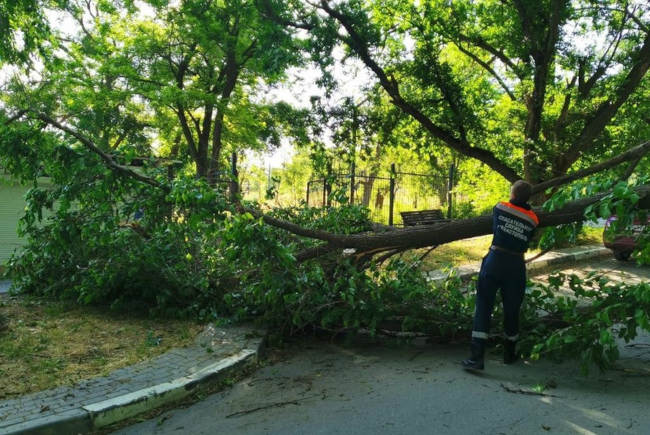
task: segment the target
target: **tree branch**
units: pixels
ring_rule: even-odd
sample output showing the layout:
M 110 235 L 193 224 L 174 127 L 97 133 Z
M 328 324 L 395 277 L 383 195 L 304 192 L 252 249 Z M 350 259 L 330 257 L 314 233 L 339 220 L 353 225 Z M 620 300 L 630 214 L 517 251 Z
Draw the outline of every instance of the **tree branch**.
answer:
M 566 153 L 558 169 L 562 171 L 570 167 L 601 133 L 609 122 L 615 115 L 620 107 L 626 102 L 632 93 L 636 90 L 650 67 L 650 34 L 648 34 L 645 39 L 642 47 L 637 54 L 637 60 L 616 92 L 614 100 L 608 99 L 601 104 L 591 118 L 585 124 L 579 136 L 574 143 Z
M 585 82 L 583 77 L 579 84 L 579 94 L 581 99 L 587 98 L 590 92 L 601 77 L 605 74 L 615 55 L 621 41 L 626 21 L 629 15 L 626 11 L 617 34 L 603 54 L 597 64 L 597 68 L 591 77 Z M 614 47 L 608 59 L 606 59 L 611 48 Z M 584 59 L 579 67 L 584 69 Z
M 187 112 L 194 125 L 196 131 L 199 138 L 199 143 L 201 136 L 202 132 L 201 125 L 196 117 L 194 117 L 192 113 L 189 109 Z
M 257 40 L 253 40 L 252 42 L 245 50 L 242 54 L 242 59 L 237 66 L 240 67 L 246 64 L 247 61 L 250 60 L 255 53 L 255 49 L 257 45 Z
M 565 129 L 572 97 L 571 90 L 574 87 L 577 77 L 575 74 L 571 81 L 567 83 L 566 91 L 564 100 L 562 108 L 560 114 L 557 119 L 553 130 L 554 140 L 557 142 Z
M 644 23 L 635 15 L 629 11 L 626 6 L 625 11 L 632 20 L 638 25 L 640 29 L 646 33 L 650 34 L 650 27 L 649 27 Z
M 255 210 L 254 214 L 262 217 L 265 223 L 283 229 L 300 236 L 314 238 L 327 242 L 327 249 L 338 249 L 353 248 L 362 255 L 370 251 L 378 252 L 396 249 L 411 249 L 422 248 L 445 244 L 454 241 L 488 234 L 492 233 L 492 215 L 487 215 L 470 219 L 459 220 L 426 226 L 419 226 L 378 234 L 365 234 L 345 235 L 329 233 L 324 231 L 307 229 L 295 224 L 266 216 Z M 606 192 L 601 194 L 567 203 L 563 208 L 549 213 L 539 208 L 534 209 L 540 220 L 539 228 L 583 221 L 585 208 L 595 203 L 611 192 Z M 650 195 L 650 184 L 634 189 L 642 198 Z
M 508 95 L 512 101 L 517 101 L 513 93 L 508 87 L 503 80 L 489 64 L 483 61 L 477 56 L 466 49 L 461 45 L 456 43 L 455 45 L 459 48 L 459 50 L 465 54 L 477 63 L 487 71 L 493 76 Z
M 185 110 L 182 105 L 178 104 L 175 110 L 179 119 L 181 126 L 181 128 L 188 144 L 188 149 L 193 160 L 196 162 L 198 157 L 198 153 L 195 141 L 191 131 L 189 125 L 187 118 L 185 114 Z
M 643 158 L 645 156 L 641 155 L 643 156 L 640 156 L 635 160 L 631 162 L 621 178 L 622 181 L 627 181 L 634 172 L 634 171 Z
M 110 148 L 115 149 L 125 140 L 129 132 L 129 130 L 126 130 L 122 132 L 122 133 L 116 140 L 112 146 L 110 146 Z
M 479 37 L 471 37 L 461 34 L 457 35 L 461 41 L 466 42 L 482 49 L 486 51 L 496 57 L 504 63 L 507 67 L 511 69 L 516 76 L 521 80 L 525 78 L 523 73 L 519 69 L 510 58 L 506 56 L 503 52 L 497 49 L 483 39 Z
M 66 133 L 75 138 L 83 145 L 92 152 L 99 156 L 109 168 L 120 174 L 160 189 L 167 189 L 167 187 L 161 184 L 154 179 L 143 175 L 125 166 L 117 164 L 112 157 L 103 151 L 98 147 L 89 139 L 84 136 L 80 133 L 73 129 L 60 123 L 56 120 L 43 113 L 37 113 L 36 118 Z
M 224 121 L 226 109 L 230 100 L 230 97 L 236 86 L 242 64 L 238 64 L 233 47 L 231 51 L 226 54 L 226 63 L 223 69 L 225 80 L 224 86 L 222 90 L 213 126 L 212 139 L 212 149 L 211 156 L 208 167 L 208 180 L 211 185 L 215 183 L 219 168 L 219 159 L 221 152 Z M 254 42 L 249 48 L 255 46 Z
M 537 47 L 538 41 L 535 40 L 529 20 L 528 14 L 522 2 L 517 0 L 515 3 L 521 17 L 523 30 L 529 40 L 528 42 L 532 50 L 532 54 L 535 62 L 533 79 L 534 85 L 532 95 L 528 102 L 528 117 L 525 129 L 525 137 L 534 142 L 538 140 L 541 129 L 541 122 L 551 66 L 554 60 L 555 48 L 559 37 L 561 9 L 561 3 L 565 0 L 556 0 L 552 2 L 548 19 L 548 27 L 542 47 Z
M 287 27 L 291 27 L 304 30 L 311 31 L 315 29 L 315 25 L 309 23 L 303 22 L 298 22 L 291 20 L 286 19 L 277 14 L 274 10 L 269 0 L 262 0 L 258 3 L 261 3 L 260 12 L 261 10 L 262 14 L 271 20 L 279 24 Z
M 546 181 L 533 186 L 532 192 L 533 194 L 541 192 L 549 188 L 570 183 L 571 182 L 613 167 L 627 161 L 632 161 L 636 159 L 640 159 L 650 151 L 650 140 L 629 150 L 611 159 L 582 170 Z
M 25 115 L 28 111 L 26 110 L 21 110 L 19 111 L 11 117 L 6 120 L 5 119 L 4 125 L 6 126 L 16 121 Z

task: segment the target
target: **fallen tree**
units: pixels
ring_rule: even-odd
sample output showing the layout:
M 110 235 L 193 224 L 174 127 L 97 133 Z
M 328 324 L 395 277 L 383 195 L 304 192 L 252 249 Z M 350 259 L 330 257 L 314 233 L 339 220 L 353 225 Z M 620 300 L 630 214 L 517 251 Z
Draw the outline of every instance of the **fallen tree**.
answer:
M 459 240 L 488 234 L 492 233 L 492 217 L 488 215 L 475 218 L 459 220 L 424 226 L 419 226 L 380 233 L 346 235 L 334 234 L 326 232 L 306 229 L 294 224 L 249 210 L 253 214 L 259 216 L 268 224 L 300 236 L 317 239 L 327 242 L 321 246 L 304 251 L 297 255 L 300 260 L 314 258 L 337 249 L 354 249 L 358 259 L 362 259 L 390 251 L 401 252 L 408 249 L 415 249 L 436 246 Z M 596 203 L 611 192 L 601 194 L 567 203 L 563 208 L 550 212 L 538 207 L 534 209 L 540 220 L 540 228 L 572 223 L 584 220 L 584 212 L 587 207 Z M 645 197 L 650 195 L 650 185 L 644 185 L 635 189 L 641 198 Z
M 491 233 L 491 217 L 484 216 L 423 227 L 370 232 L 367 210 L 353 206 L 329 209 L 262 210 L 233 204 L 225 194 L 190 174 L 180 174 L 171 181 L 158 167 L 133 171 L 64 121 L 26 111 L 27 120 L 20 127 L 38 122 L 42 135 L 25 128 L 10 128 L 21 118 L 11 117 L 0 129 L 1 134 L 16 140 L 0 142 L 3 158 L 24 181 L 36 182 L 43 169 L 52 176 L 52 187 L 35 187 L 28 195 L 28 205 L 22 227 L 29 240 L 22 253 L 11 260 L 8 271 L 23 292 L 91 304 L 105 304 L 125 310 L 136 309 L 173 316 L 186 316 L 212 320 L 226 317 L 260 321 L 280 336 L 318 329 L 333 333 L 361 329 L 377 331 L 387 324 L 402 331 L 418 331 L 440 341 L 468 335 L 473 311 L 472 297 L 453 277 L 434 289 L 417 268 L 417 262 L 391 256 L 410 249 L 432 248 L 452 241 Z M 615 360 L 615 343 L 601 332 L 622 319 L 628 323 L 624 338 L 631 338 L 639 327 L 648 329 L 647 286 L 608 287 L 601 293 L 609 295 L 588 311 L 572 311 L 572 306 L 554 297 L 553 290 L 531 294 L 522 315 L 522 328 L 527 337 L 521 348 L 526 352 L 581 356 L 600 365 Z M 613 158 L 534 187 L 538 190 L 550 189 L 623 164 L 629 164 L 593 190 L 573 189 L 568 197 L 563 190 L 553 197 L 554 209 L 537 209 L 543 228 L 585 220 L 585 212 L 596 204 L 619 214 L 621 191 L 630 199 L 626 206 L 650 196 L 650 185 L 638 170 L 634 189 L 625 182 L 614 184 L 608 180 L 625 178 L 650 149 L 647 142 Z M 572 290 L 603 283 L 600 279 L 582 284 L 571 278 Z M 539 319 L 540 308 L 552 314 L 550 322 Z M 54 217 L 45 219 L 43 211 L 53 208 L 58 203 Z M 134 228 L 134 212 L 141 210 L 143 215 Z M 62 145 L 64 135 L 76 145 Z M 599 316 L 607 311 L 609 323 Z
M 235 203 L 211 183 L 225 145 L 240 152 L 260 140 L 281 134 L 266 121 L 293 118 L 301 112 L 259 107 L 247 98 L 260 89 L 251 85 L 268 74 L 266 58 L 274 65 L 272 78 L 280 80 L 286 67 L 305 53 L 323 67 L 326 83 L 336 49 L 344 45 L 347 57 L 358 58 L 376 79 L 370 94 L 377 94 L 378 126 L 388 119 L 400 123 L 395 137 L 404 138 L 426 158 L 478 160 L 507 180 L 526 179 L 546 198 L 562 185 L 627 164 L 598 185 L 557 204 L 564 191 L 550 198 L 555 208 L 538 211 L 544 227 L 580 222 L 594 205 L 621 216 L 614 177 L 627 178 L 650 149 L 650 142 L 628 150 L 628 146 L 648 137 L 643 108 L 650 58 L 650 35 L 639 11 L 564 2 L 518 8 L 505 3 L 441 2 L 400 2 L 383 7 L 385 2 L 246 2 L 247 23 L 261 24 L 258 41 L 228 40 L 230 56 L 214 56 L 214 31 L 204 39 L 205 23 L 227 15 L 202 12 L 203 2 L 183 1 L 184 13 L 160 14 L 199 32 L 136 20 L 124 28 L 124 14 L 108 12 L 96 20 L 104 25 L 83 29 L 43 57 L 42 76 L 32 84 L 21 70 L 9 85 L 0 116 L 0 163 L 32 188 L 21 230 L 29 243 L 10 263 L 11 278 L 25 292 L 79 302 L 212 320 L 225 317 L 259 320 L 279 335 L 315 328 L 337 331 L 362 328 L 374 331 L 384 322 L 399 319 L 399 328 L 445 338 L 468 332 L 474 304 L 453 279 L 434 289 L 412 262 L 390 256 L 410 249 L 427 248 L 491 232 L 490 216 L 425 227 L 369 232 L 368 211 L 359 207 L 265 211 Z M 548 294 L 531 295 L 527 335 L 552 350 L 564 348 L 573 356 L 582 353 L 597 362 L 611 359 L 614 342 L 604 332 L 625 321 L 628 340 L 640 327 L 649 330 L 648 286 L 611 287 L 610 296 L 587 313 L 571 313 L 571 305 Z M 590 17 L 608 49 L 585 59 L 583 49 L 573 51 L 561 29 Z M 186 165 L 174 175 L 153 167 L 134 170 L 124 163 L 142 151 L 152 158 L 161 143 L 170 148 L 162 152 Z M 287 123 L 305 143 L 320 137 L 323 126 L 310 116 Z M 647 160 L 635 176 L 636 191 L 622 184 L 628 199 L 648 198 Z M 564 321 L 537 332 L 540 308 Z M 263 4 L 282 27 L 265 25 L 253 7 Z M 39 187 L 38 178 L 47 172 L 52 185 Z M 296 59 L 282 59 L 279 52 L 296 52 Z M 566 83 L 558 78 L 557 65 L 568 74 Z M 465 175 L 479 180 L 474 164 Z M 571 173 L 602 158 L 604 150 L 609 159 Z M 236 64 L 248 71 L 238 79 Z M 247 82 L 251 92 L 237 92 Z M 588 25 L 579 35 L 592 35 Z M 76 7 L 74 18 L 84 18 Z

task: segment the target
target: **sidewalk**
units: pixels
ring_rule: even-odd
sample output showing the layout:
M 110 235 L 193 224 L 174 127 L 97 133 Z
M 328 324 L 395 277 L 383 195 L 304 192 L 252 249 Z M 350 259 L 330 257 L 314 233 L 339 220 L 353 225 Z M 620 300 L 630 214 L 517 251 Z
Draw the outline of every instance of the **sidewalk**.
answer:
M 578 262 L 611 256 L 611 251 L 603 246 L 595 245 L 586 245 L 549 252 L 541 257 L 527 264 L 527 271 L 529 276 L 542 274 L 559 267 L 569 267 Z M 468 281 L 478 274 L 480 267 L 480 262 L 454 268 L 452 269 L 462 281 Z M 435 284 L 442 283 L 450 274 L 450 270 L 436 270 L 434 271 L 425 272 L 426 278 Z M 528 253 L 527 257 L 532 256 Z
M 174 349 L 154 359 L 115 371 L 106 376 L 83 381 L 71 387 L 61 387 L 23 396 L 10 400 L 0 401 L 0 434 L 70 434 L 83 433 L 100 428 L 184 398 L 201 388 L 216 384 L 256 363 L 263 344 L 263 335 L 249 327 L 235 327 L 217 328 L 209 326 L 197 338 L 193 347 Z

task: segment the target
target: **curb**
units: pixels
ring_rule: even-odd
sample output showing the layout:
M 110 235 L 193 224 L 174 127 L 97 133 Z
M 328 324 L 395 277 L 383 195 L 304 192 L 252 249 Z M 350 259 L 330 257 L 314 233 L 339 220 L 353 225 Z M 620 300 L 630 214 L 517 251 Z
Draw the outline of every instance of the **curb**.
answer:
M 5 427 L 0 427 L 0 435 L 34 434 L 43 435 L 78 434 L 90 432 L 127 419 L 142 413 L 179 401 L 195 392 L 201 388 L 208 387 L 217 383 L 235 372 L 249 368 L 258 362 L 259 356 L 263 350 L 265 338 L 260 338 L 249 348 L 243 349 L 237 353 L 210 364 L 191 374 L 149 387 L 106 400 L 86 405 L 61 413 L 20 423 Z
M 584 247 L 586 248 L 568 252 L 557 251 L 548 253 L 542 257 L 527 264 L 526 269 L 529 276 L 540 275 L 563 265 L 585 261 L 597 258 L 611 256 L 611 251 L 604 247 Z M 448 277 L 453 275 L 462 281 L 466 282 L 477 276 L 480 269 L 480 263 L 453 268 L 449 271 L 437 270 L 425 272 L 425 278 L 434 284 L 443 284 Z

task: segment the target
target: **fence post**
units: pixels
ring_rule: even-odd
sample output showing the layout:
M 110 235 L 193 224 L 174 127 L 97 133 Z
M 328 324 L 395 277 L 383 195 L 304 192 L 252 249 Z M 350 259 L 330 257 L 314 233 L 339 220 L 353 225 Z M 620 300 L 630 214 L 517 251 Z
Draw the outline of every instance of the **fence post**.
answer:
M 307 182 L 306 199 L 306 206 L 309 207 L 310 191 L 311 180 Z
M 352 206 L 354 204 L 355 190 L 355 171 L 356 167 L 354 159 L 351 164 L 351 168 L 350 189 L 350 197 L 349 201 Z
M 392 162 L 390 172 L 390 181 L 389 204 L 389 226 L 393 226 L 394 222 L 394 218 L 393 217 L 394 213 L 395 191 L 395 180 L 396 172 L 394 163 Z
M 328 162 L 327 167 L 327 173 L 324 187 L 326 200 L 326 207 L 330 207 L 331 205 L 331 189 L 332 187 L 330 181 L 331 181 L 332 173 L 332 166 L 331 162 Z
M 234 151 L 231 156 L 231 180 L 230 187 L 231 191 L 230 192 L 232 202 L 236 201 L 239 190 L 238 174 L 237 165 L 237 155 Z
M 452 191 L 454 184 L 454 179 L 455 165 L 452 163 L 449 170 L 448 189 L 447 195 L 448 204 L 447 219 L 451 219 L 452 215 L 452 209 L 453 207 L 452 202 L 453 198 Z

